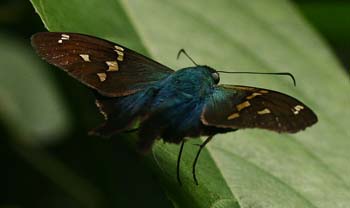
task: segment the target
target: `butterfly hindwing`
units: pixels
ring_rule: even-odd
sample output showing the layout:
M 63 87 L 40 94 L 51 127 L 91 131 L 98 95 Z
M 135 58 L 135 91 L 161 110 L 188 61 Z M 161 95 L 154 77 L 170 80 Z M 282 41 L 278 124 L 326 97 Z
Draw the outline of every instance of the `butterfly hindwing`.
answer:
M 266 129 L 278 132 L 283 132 L 294 133 L 307 127 L 317 122 L 317 117 L 308 107 L 299 101 L 292 97 L 275 91 L 251 87 L 231 85 L 219 85 L 214 91 L 214 93 L 209 97 L 207 102 L 204 107 L 201 117 L 203 124 L 210 126 L 238 129 L 243 128 L 259 128 Z
M 101 94 L 105 96 L 114 97 L 129 95 L 143 89 L 151 84 L 167 76 L 174 71 L 161 64 L 118 44 L 98 38 L 86 35 L 74 33 L 42 32 L 32 36 L 32 45 L 40 56 L 48 62 L 66 71 L 72 76 L 88 86 L 96 90 Z

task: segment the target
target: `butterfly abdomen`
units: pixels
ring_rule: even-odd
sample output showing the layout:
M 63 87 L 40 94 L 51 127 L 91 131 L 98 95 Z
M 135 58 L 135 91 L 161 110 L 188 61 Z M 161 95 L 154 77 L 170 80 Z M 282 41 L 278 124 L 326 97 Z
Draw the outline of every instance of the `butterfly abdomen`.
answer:
M 138 119 L 144 117 L 147 113 L 150 106 L 157 92 L 157 88 L 149 88 L 145 90 L 128 96 L 113 98 L 106 97 L 96 94 L 96 104 L 104 118 L 105 118 L 105 122 L 100 126 L 91 131 L 92 134 L 108 137 L 121 132 L 131 127 L 137 118 Z
M 180 103 L 167 104 L 149 114 L 147 118 L 141 123 L 140 128 L 139 134 L 140 142 L 140 149 L 143 151 L 148 151 L 156 138 L 162 138 L 166 142 L 174 143 L 178 143 L 182 141 L 184 137 L 194 134 L 199 137 L 200 133 L 200 129 L 201 125 L 200 120 L 201 107 L 197 103 L 193 102 L 188 103 L 184 102 Z

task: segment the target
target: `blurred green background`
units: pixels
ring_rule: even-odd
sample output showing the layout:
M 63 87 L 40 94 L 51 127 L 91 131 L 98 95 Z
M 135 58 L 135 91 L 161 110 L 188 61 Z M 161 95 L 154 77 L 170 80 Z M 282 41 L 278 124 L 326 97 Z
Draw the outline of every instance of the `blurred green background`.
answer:
M 94 137 L 88 137 L 86 132 L 91 128 L 97 125 L 102 119 L 94 104 L 94 98 L 89 90 L 60 71 L 40 60 L 31 48 L 29 37 L 36 32 L 45 30 L 44 26 L 29 1 L 21 0 L 3 0 L 0 4 L 0 118 L 1 137 L 0 142 L 1 163 L 0 182 L 2 188 L 0 192 L 0 207 L 153 207 L 156 203 L 157 207 L 172 207 L 165 194 L 159 185 L 146 164 L 144 159 L 133 150 L 124 139 L 118 139 L 106 140 Z M 348 73 L 350 64 L 350 2 L 336 1 L 294 0 L 296 6 L 314 28 L 323 36 L 345 67 Z M 44 107 L 36 108 L 37 103 Z M 48 124 L 47 120 L 53 121 Z

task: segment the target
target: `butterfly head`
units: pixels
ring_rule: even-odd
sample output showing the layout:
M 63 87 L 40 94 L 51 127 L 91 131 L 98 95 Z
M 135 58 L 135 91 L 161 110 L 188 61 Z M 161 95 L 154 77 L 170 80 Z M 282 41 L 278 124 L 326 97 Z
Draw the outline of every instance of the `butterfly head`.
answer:
M 204 65 L 202 66 L 200 67 L 202 67 L 209 72 L 212 79 L 215 84 L 218 84 L 220 81 L 220 76 L 218 72 L 214 69 L 208 66 Z
M 198 65 L 198 66 L 186 68 L 185 67 L 186 72 L 187 70 L 192 73 L 204 76 L 208 78 L 211 83 L 216 85 L 217 84 L 220 82 L 220 76 L 218 72 L 214 69 L 208 66 L 204 65 Z

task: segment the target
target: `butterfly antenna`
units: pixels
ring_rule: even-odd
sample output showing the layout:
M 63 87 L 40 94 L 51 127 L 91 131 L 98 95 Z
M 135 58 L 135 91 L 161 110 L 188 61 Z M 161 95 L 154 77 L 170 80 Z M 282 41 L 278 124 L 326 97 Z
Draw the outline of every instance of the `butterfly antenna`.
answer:
M 177 59 L 179 59 L 179 58 L 182 53 L 196 66 L 198 66 L 198 65 L 187 53 L 184 49 L 180 49 L 177 55 Z
M 296 81 L 294 77 L 291 73 L 287 72 L 278 72 L 274 73 L 272 72 L 270 73 L 266 72 L 268 73 L 260 72 L 234 72 L 220 71 L 216 71 L 222 73 L 238 74 L 255 74 L 270 75 L 276 75 L 289 76 L 292 80 L 295 87 L 296 85 Z
M 195 159 L 193 163 L 192 170 L 193 178 L 195 182 L 196 185 L 200 185 L 198 183 L 198 181 L 196 177 L 196 170 L 195 170 L 198 159 L 200 154 L 202 150 L 205 146 L 205 145 L 210 142 L 214 135 L 212 135 L 210 136 L 201 144 L 199 149 L 196 155 Z

